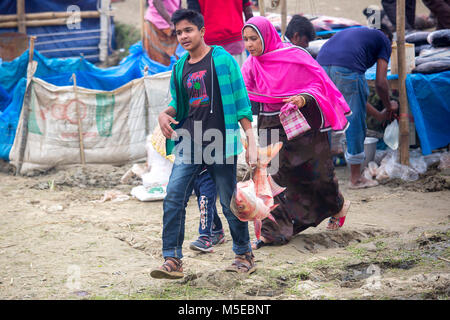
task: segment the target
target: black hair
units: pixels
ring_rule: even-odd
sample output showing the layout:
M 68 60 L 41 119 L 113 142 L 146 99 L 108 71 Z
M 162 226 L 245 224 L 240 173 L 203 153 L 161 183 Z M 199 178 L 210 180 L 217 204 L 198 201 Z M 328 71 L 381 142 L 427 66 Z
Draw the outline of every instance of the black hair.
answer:
M 310 20 L 303 16 L 297 14 L 292 17 L 292 18 L 289 23 L 286 30 L 285 36 L 289 39 L 291 40 L 295 33 L 297 33 L 301 36 L 305 36 L 307 37 L 309 41 L 313 41 L 315 39 L 316 35 L 314 28 L 314 27 L 310 21 Z
M 198 12 L 193 10 L 185 9 L 179 9 L 174 12 L 171 18 L 172 23 L 175 25 L 181 21 L 186 20 L 193 24 L 197 26 L 199 30 L 203 28 L 204 26 L 204 19 L 202 15 Z
M 393 39 L 393 34 L 391 30 L 388 25 L 387 25 L 383 23 L 381 23 L 380 28 L 379 30 L 382 31 L 389 39 L 391 43 Z

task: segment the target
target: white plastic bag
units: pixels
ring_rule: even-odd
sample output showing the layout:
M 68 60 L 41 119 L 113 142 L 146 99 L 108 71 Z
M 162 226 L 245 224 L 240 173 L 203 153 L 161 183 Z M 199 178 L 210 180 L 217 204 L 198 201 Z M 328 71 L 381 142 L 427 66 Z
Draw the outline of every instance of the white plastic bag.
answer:
M 168 184 L 169 178 L 172 170 L 173 164 L 171 161 L 162 156 L 155 150 L 151 144 L 148 147 L 148 162 L 150 166 L 150 171 L 142 175 L 143 184 L 146 188 L 163 186 L 164 187 Z
M 163 200 L 166 195 L 166 187 L 164 186 L 146 188 L 143 186 L 136 186 L 138 187 L 134 187 L 131 191 L 131 195 L 135 197 L 139 200 L 142 201 L 154 201 Z
M 397 149 L 399 145 L 399 127 L 398 122 L 396 119 L 390 123 L 386 128 L 385 130 L 383 139 L 387 146 L 393 150 L 397 150 Z
M 383 161 L 387 160 L 386 161 L 384 167 L 386 172 L 390 178 L 399 178 L 405 181 L 414 181 L 418 180 L 419 176 L 416 170 L 408 166 L 400 164 L 398 161 L 398 152 L 393 152 L 387 156 Z

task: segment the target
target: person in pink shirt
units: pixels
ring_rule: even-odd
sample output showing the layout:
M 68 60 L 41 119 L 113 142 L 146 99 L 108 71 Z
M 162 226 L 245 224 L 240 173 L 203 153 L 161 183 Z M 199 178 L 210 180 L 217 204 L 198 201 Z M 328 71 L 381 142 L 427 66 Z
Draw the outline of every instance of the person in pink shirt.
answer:
M 174 27 L 171 18 L 172 14 L 181 7 L 181 0 L 148 0 L 148 8 L 145 15 L 145 33 L 143 45 L 149 57 L 153 60 L 167 66 L 170 65 L 170 57 L 174 55 L 178 44 L 176 36 L 174 32 Z
M 251 8 L 252 2 L 249 0 L 187 0 L 188 9 L 194 10 L 201 13 L 204 17 L 205 23 L 205 42 L 209 45 L 217 45 L 221 46 L 234 57 L 240 67 L 246 59 L 247 55 L 242 37 L 241 30 L 244 24 L 244 16 L 246 21 L 254 16 Z

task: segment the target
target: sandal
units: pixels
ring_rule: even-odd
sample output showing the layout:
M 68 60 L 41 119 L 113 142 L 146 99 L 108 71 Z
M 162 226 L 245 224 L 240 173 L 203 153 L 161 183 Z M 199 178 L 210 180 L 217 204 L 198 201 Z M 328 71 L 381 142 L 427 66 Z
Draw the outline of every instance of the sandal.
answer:
M 176 258 L 172 257 L 166 257 L 164 262 L 162 266 L 157 269 L 153 269 L 150 274 L 150 276 L 156 279 L 179 279 L 184 277 L 184 276 L 181 259 Z
M 332 217 L 330 217 L 328 223 L 327 230 L 334 231 L 340 229 L 344 224 L 346 216 L 338 218 Z M 330 226 L 333 226 L 333 228 L 330 228 Z
M 250 274 L 256 271 L 256 265 L 254 261 L 254 256 L 252 252 L 248 252 L 242 255 L 236 255 L 235 258 L 234 262 L 228 267 L 225 270 L 229 272 L 243 273 Z
M 350 207 L 351 203 L 350 201 L 345 201 L 343 207 L 341 211 L 344 210 L 345 212 L 344 216 L 340 217 L 333 217 L 335 216 L 330 217 L 328 221 L 327 230 L 334 231 L 335 231 L 339 229 L 344 225 L 347 213 Z

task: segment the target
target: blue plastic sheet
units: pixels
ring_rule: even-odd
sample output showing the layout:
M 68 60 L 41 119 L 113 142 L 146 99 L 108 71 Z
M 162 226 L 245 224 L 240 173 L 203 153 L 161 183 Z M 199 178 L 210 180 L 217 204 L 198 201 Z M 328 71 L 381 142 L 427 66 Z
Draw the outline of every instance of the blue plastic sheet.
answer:
M 431 154 L 432 150 L 447 146 L 450 142 L 450 71 L 432 74 L 408 74 L 406 80 L 406 87 L 409 105 L 414 118 L 416 130 L 419 137 L 423 155 Z
M 366 71 L 365 76 L 367 80 L 375 80 L 376 78 L 376 72 L 377 64 L 376 62 L 373 66 Z M 390 69 L 391 65 L 389 61 L 388 67 L 387 78 L 389 80 L 393 80 L 398 79 L 398 75 L 396 74 L 392 74 Z
M 72 76 L 75 72 L 77 79 L 77 86 L 92 89 L 111 91 L 118 88 L 135 79 L 143 77 L 145 67 L 148 66 L 148 75 L 172 70 L 173 63 L 177 60 L 173 56 L 171 60 L 171 65 L 167 66 L 158 63 L 150 59 L 142 47 L 141 41 L 130 47 L 130 55 L 124 58 L 118 66 L 102 69 L 97 67 L 85 59 L 80 58 L 60 59 L 53 59 L 45 57 L 37 51 L 34 52 L 34 59 L 38 64 L 35 76 L 57 86 L 73 86 Z M 21 111 L 26 85 L 26 72 L 28 61 L 28 50 L 11 62 L 4 62 L 0 64 L 0 158 L 9 161 L 9 153 L 14 142 L 15 134 Z M 180 46 L 176 52 L 179 57 L 185 52 Z
M 62 25 L 35 27 L 27 27 L 27 34 L 37 36 L 35 43 L 35 49 L 39 51 L 45 56 L 50 58 L 79 57 L 82 52 L 86 59 L 94 63 L 99 61 L 100 23 L 100 18 L 83 18 L 79 25 L 75 28 L 71 25 Z M 27 0 L 25 3 L 25 13 L 52 12 L 73 12 L 72 8 L 77 8 L 81 11 L 97 11 L 100 4 L 100 0 Z M 2 0 L 0 3 L 0 14 L 16 14 L 17 10 L 16 5 L 17 0 Z M 112 17 L 110 20 L 110 34 L 109 39 L 114 39 L 114 23 Z M 2 28 L 0 32 L 17 32 L 17 28 Z M 110 41 L 109 54 L 114 47 L 114 41 Z

